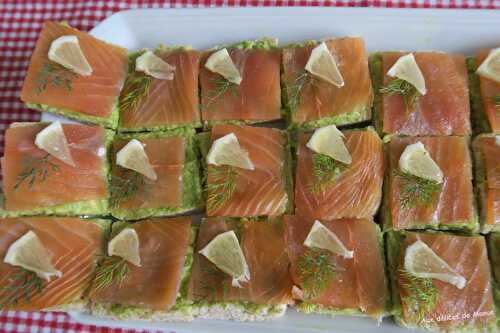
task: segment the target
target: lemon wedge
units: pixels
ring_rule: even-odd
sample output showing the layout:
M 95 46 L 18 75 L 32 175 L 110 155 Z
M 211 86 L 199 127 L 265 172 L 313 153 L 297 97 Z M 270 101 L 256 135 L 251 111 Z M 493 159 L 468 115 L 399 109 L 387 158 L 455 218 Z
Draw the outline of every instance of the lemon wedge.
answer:
M 408 145 L 400 156 L 399 165 L 400 170 L 406 173 L 425 179 L 437 182 L 440 185 L 443 181 L 443 173 L 437 164 L 432 158 L 421 141 Z
M 53 277 L 62 277 L 62 272 L 55 269 L 51 262 L 49 253 L 36 234 L 32 231 L 28 231 L 28 232 L 11 244 L 7 251 L 4 262 L 14 266 L 18 266 L 35 273 L 41 278 L 49 281 Z
M 205 63 L 205 67 L 209 70 L 215 73 L 219 74 L 229 81 L 235 84 L 239 85 L 242 80 L 240 73 L 236 67 L 229 54 L 226 47 L 211 54 L 208 58 Z
M 326 155 L 344 164 L 352 164 L 352 158 L 344 142 L 344 134 L 334 125 L 327 126 L 316 129 L 306 145 L 308 148 L 317 153 Z
M 417 91 L 422 95 L 425 95 L 427 91 L 424 77 L 415 59 L 414 55 L 411 53 L 400 57 L 389 70 L 387 73 L 390 77 L 395 77 L 405 81 L 409 83 L 414 86 Z
M 131 139 L 116 155 L 116 164 L 121 166 L 135 171 L 143 175 L 152 180 L 157 180 L 157 175 L 153 168 L 145 151 L 142 143 L 136 139 Z
M 90 76 L 93 71 L 84 54 L 79 44 L 78 36 L 70 35 L 62 36 L 56 39 L 51 43 L 48 54 L 49 60 L 59 64 L 82 76 Z
M 156 55 L 150 50 L 148 50 L 140 56 L 136 58 L 135 70 L 146 73 L 154 78 L 162 80 L 173 80 L 176 67 L 169 64 L 162 59 Z
M 498 146 L 500 146 L 500 135 L 496 135 L 495 138 L 495 144 Z
M 72 157 L 66 137 L 61 123 L 58 121 L 53 123 L 46 127 L 37 134 L 35 138 L 35 145 L 66 164 L 75 167 L 75 163 Z
M 348 250 L 337 236 L 329 229 L 323 225 L 320 221 L 316 220 L 313 225 L 308 235 L 303 244 L 308 247 L 312 248 L 313 247 L 327 250 L 334 254 L 338 254 L 345 258 L 350 259 L 354 257 L 354 251 Z
M 230 133 L 214 141 L 207 156 L 207 163 L 218 166 L 221 165 L 227 165 L 249 170 L 254 170 L 255 167 L 250 159 L 247 151 L 241 148 L 238 139 L 234 133 Z
M 481 64 L 478 68 L 476 72 L 477 74 L 492 80 L 500 84 L 500 47 L 490 51 L 487 57 Z
M 404 261 L 404 266 L 405 270 L 416 277 L 436 279 L 453 285 L 459 289 L 463 289 L 467 282 L 465 278 L 459 274 L 453 269 L 429 247 L 423 242 L 418 240 L 409 246 L 406 250 Z
M 317 77 L 337 87 L 343 87 L 345 83 L 341 73 L 339 69 L 335 59 L 328 48 L 324 41 L 312 50 L 308 60 L 305 67 L 305 70 Z
M 234 231 L 230 230 L 230 231 L 225 232 L 218 235 L 209 242 L 199 253 L 204 256 L 221 270 L 232 277 L 232 286 L 241 288 L 240 283 L 250 281 L 250 272 L 243 253 L 236 235 Z
M 139 250 L 139 238 L 135 230 L 131 228 L 123 228 L 108 244 L 108 256 L 116 256 L 120 257 L 134 265 L 140 268 L 141 264 L 141 260 Z

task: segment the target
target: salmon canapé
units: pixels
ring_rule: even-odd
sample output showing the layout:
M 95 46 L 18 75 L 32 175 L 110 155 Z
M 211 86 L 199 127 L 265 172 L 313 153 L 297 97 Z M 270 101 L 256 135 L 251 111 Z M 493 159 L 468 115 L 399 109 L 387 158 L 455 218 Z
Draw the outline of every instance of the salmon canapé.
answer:
M 470 237 L 441 233 L 394 232 L 389 234 L 388 247 L 388 255 L 390 262 L 390 271 L 392 280 L 396 321 L 406 327 L 424 328 L 435 331 L 452 332 L 460 331 L 467 332 L 493 332 L 496 322 L 490 270 L 485 239 L 481 236 Z M 443 261 L 448 265 L 454 275 L 459 275 L 466 281 L 462 289 L 452 284 L 436 278 L 423 278 L 415 275 L 405 270 L 405 257 L 408 252 L 407 248 L 420 240 Z
M 486 122 L 487 124 L 484 129 L 489 132 L 498 133 L 500 134 L 500 83 L 479 75 L 479 89 L 478 93 L 481 100 L 480 106 L 478 110 L 472 111 L 480 113 L 476 116 L 480 123 Z M 476 67 L 480 66 L 489 54 L 490 50 L 483 49 L 478 51 L 476 54 Z
M 191 223 L 191 217 L 179 217 L 175 218 L 161 218 L 149 219 L 134 223 L 114 223 L 111 234 L 111 239 L 125 228 L 132 228 L 137 235 L 139 244 L 140 267 L 127 262 L 128 271 L 121 282 L 114 281 L 105 288 L 97 288 L 102 282 L 98 273 L 89 295 L 91 302 L 91 310 L 93 314 L 110 317 L 118 318 L 122 315 L 127 316 L 127 309 L 143 309 L 135 319 L 151 319 L 155 316 L 167 316 L 170 310 L 174 310 L 178 299 L 186 296 L 183 286 L 187 283 L 191 262 L 188 258 L 192 250 L 190 249 L 194 238 L 192 234 Z M 116 257 L 107 257 L 98 265 L 102 266 L 106 259 Z M 101 272 L 99 267 L 96 272 Z
M 232 122 L 245 123 L 258 123 L 281 119 L 280 61 L 282 52 L 275 46 L 273 42 L 265 40 L 261 43 L 257 42 L 250 42 L 248 46 L 240 46 L 236 45 L 227 48 L 230 57 L 242 79 L 240 84 L 231 83 L 222 76 L 209 70 L 205 66 L 206 61 L 213 52 L 207 52 L 201 61 L 200 78 L 202 118 L 205 125 L 210 126 L 216 123 Z
M 464 137 L 453 136 L 439 137 L 405 137 L 393 136 L 386 145 L 387 159 L 388 164 L 384 197 L 384 209 L 382 210 L 385 229 L 420 229 L 427 228 L 477 231 L 478 225 L 472 181 L 472 166 L 468 139 Z M 399 160 L 406 147 L 417 142 L 422 143 L 443 174 L 443 181 L 439 184 L 404 173 L 399 168 Z
M 413 52 L 418 67 L 422 73 L 427 91 L 425 95 L 418 96 L 413 102 L 405 102 L 405 98 L 399 94 L 381 93 L 381 104 L 376 116 L 380 132 L 387 134 L 395 134 L 415 136 L 436 135 L 467 135 L 471 133 L 468 81 L 467 69 L 464 56 L 437 52 Z M 373 71 L 381 71 L 373 75 L 380 75 L 381 85 L 385 87 L 396 78 L 390 77 L 387 73 L 400 57 L 405 56 L 404 52 L 386 52 L 381 54 L 379 61 L 383 62 Z
M 321 221 L 324 226 L 334 233 L 346 248 L 353 253 L 351 258 L 347 258 L 329 251 L 313 247 L 306 247 L 304 243 L 315 221 L 314 219 L 295 216 L 285 216 L 286 236 L 286 245 L 291 264 L 291 272 L 294 285 L 294 297 L 301 302 L 298 307 L 302 311 L 334 314 L 339 313 L 363 314 L 379 319 L 388 313 L 386 307 L 389 297 L 385 275 L 385 265 L 383 254 L 381 233 L 377 225 L 370 219 L 344 219 Z
M 199 106 L 198 87 L 198 78 L 200 62 L 200 55 L 198 51 L 182 48 L 172 48 L 161 47 L 154 53 L 162 60 L 174 67 L 172 79 L 158 79 L 141 72 L 135 71 L 135 60 L 144 52 L 138 52 L 130 57 L 129 73 L 120 97 L 120 131 L 140 131 L 189 126 L 197 127 L 201 126 Z
M 83 299 L 84 293 L 89 287 L 97 261 L 102 252 L 102 238 L 109 223 L 101 220 L 86 220 L 78 218 L 48 217 L 25 217 L 21 218 L 8 218 L 0 219 L 0 256 L 2 260 L 0 264 L 0 310 L 32 311 L 43 310 L 83 310 L 86 304 Z M 42 245 L 50 255 L 50 260 L 55 269 L 61 273 L 60 277 L 52 277 L 50 281 L 38 280 L 36 275 L 30 275 L 31 271 L 5 263 L 4 258 L 10 246 L 29 231 L 35 233 Z
M 291 185 L 288 140 L 286 133 L 277 129 L 257 127 L 232 125 L 215 125 L 211 132 L 211 142 L 231 133 L 235 134 L 242 149 L 248 152 L 249 157 L 255 168 L 251 170 L 223 165 L 217 166 L 208 164 L 207 169 L 207 216 L 241 217 L 264 216 L 274 216 L 284 214 L 292 204 L 293 200 L 290 194 Z
M 297 168 L 295 180 L 295 207 L 297 214 L 325 220 L 344 218 L 369 218 L 375 215 L 379 207 L 382 196 L 382 185 L 384 176 L 383 149 L 382 141 L 374 130 L 368 129 L 344 131 L 346 147 L 352 157 L 352 164 L 346 165 L 333 160 L 339 167 L 333 169 L 318 160 L 318 154 L 311 150 L 306 145 L 312 135 L 308 133 L 299 133 L 298 139 L 297 162 Z
M 282 61 L 283 71 L 282 78 L 289 121 L 294 125 L 298 127 L 316 128 L 330 124 L 342 125 L 363 122 L 371 119 L 371 110 L 373 99 L 373 91 L 368 66 L 368 60 L 363 39 L 359 38 L 340 38 L 326 40 L 325 43 L 336 62 L 345 84 L 341 87 L 337 87 L 328 82 L 315 77 L 305 70 L 306 65 L 313 49 L 317 46 L 317 42 L 307 42 L 302 45 L 283 48 Z
M 101 41 L 85 33 L 72 28 L 65 24 L 53 22 L 46 22 L 43 27 L 32 56 L 21 94 L 21 99 L 30 107 L 42 111 L 51 112 L 84 121 L 103 125 L 107 127 L 116 128 L 118 121 L 118 112 L 117 108 L 118 98 L 126 77 L 127 69 L 127 50 Z M 48 55 L 52 42 L 62 36 L 76 36 L 81 49 L 92 70 L 91 75 L 86 76 L 80 75 L 48 59 Z
M 1 161 L 4 184 L 3 188 L 5 200 L 3 215 L 48 214 L 81 215 L 87 214 L 94 215 L 107 213 L 108 187 L 107 145 L 112 134 L 101 127 L 76 124 L 63 124 L 62 128 L 67 141 L 69 150 L 75 165 L 71 166 L 61 161 L 35 145 L 35 139 L 38 133 L 49 125 L 48 123 L 21 123 L 7 129 L 5 135 L 6 146 L 4 156 Z

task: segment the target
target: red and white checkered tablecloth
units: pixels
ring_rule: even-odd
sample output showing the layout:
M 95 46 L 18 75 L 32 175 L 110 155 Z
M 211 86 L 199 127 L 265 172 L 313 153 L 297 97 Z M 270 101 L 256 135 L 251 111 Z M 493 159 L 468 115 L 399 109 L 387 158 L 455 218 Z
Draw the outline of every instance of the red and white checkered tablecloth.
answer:
M 64 21 L 79 29 L 88 31 L 102 20 L 115 12 L 132 8 L 197 7 L 240 6 L 328 6 L 353 7 L 435 8 L 490 9 L 500 9 L 500 0 L 198 0 L 102 0 L 60 1 L 54 0 L 32 1 L 19 0 L 15 1 L 0 0 L 0 156 L 3 155 L 4 131 L 13 121 L 39 121 L 40 113 L 25 108 L 19 99 L 19 94 L 28 65 L 30 56 L 43 22 L 47 20 Z M 67 314 L 58 312 L 34 313 L 9 311 L 0 313 L 0 333 L 27 332 L 96 332 L 103 333 L 140 332 L 135 330 L 115 329 L 80 324 L 71 320 Z

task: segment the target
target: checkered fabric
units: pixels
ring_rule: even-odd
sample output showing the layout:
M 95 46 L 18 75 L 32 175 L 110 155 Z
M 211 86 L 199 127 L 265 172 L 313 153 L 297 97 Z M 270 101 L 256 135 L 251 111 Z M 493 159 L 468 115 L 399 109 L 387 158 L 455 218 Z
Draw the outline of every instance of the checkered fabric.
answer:
M 433 8 L 494 9 L 500 9 L 500 0 L 199 0 L 172 0 L 168 1 L 154 0 L 105 0 L 57 1 L 53 0 L 35 1 L 19 1 L 0 0 L 0 156 L 3 155 L 4 131 L 13 121 L 39 121 L 40 113 L 25 108 L 19 99 L 19 95 L 28 65 L 30 56 L 43 22 L 47 20 L 66 21 L 72 26 L 85 31 L 89 30 L 105 18 L 118 11 L 135 8 L 192 7 L 243 6 L 327 6 L 352 7 Z M 140 332 L 135 330 L 115 329 L 79 324 L 71 320 L 67 314 L 58 312 L 34 313 L 9 311 L 0 313 L 0 333 L 23 332 L 107 332 L 111 333 L 126 332 Z

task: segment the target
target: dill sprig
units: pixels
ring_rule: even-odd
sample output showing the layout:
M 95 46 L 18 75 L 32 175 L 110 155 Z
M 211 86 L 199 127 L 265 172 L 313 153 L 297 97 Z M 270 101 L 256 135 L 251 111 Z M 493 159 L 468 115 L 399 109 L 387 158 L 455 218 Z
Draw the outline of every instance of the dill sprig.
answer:
M 425 319 L 425 315 L 432 311 L 435 307 L 438 300 L 439 294 L 431 278 L 421 278 L 401 269 L 400 273 L 407 282 L 404 285 L 405 295 L 401 300 L 406 304 L 409 311 L 418 323 Z
M 143 73 L 134 71 L 129 74 L 125 82 L 123 90 L 119 98 L 119 106 L 120 110 L 135 111 L 138 107 L 143 99 L 147 97 L 149 93 L 153 79 L 153 78 Z
M 237 172 L 234 167 L 225 165 L 219 166 L 210 165 L 207 170 L 209 182 L 207 180 L 207 208 L 212 209 L 217 209 L 225 203 L 232 197 L 236 190 L 236 184 Z
M 228 275 L 223 272 L 214 265 L 210 264 L 203 266 L 201 270 L 204 274 L 204 278 L 201 282 L 201 290 L 204 291 L 196 296 L 213 302 L 217 300 L 219 282 L 222 287 L 222 298 L 220 299 L 225 299 L 229 292 L 230 285 L 228 278 L 227 280 Z
M 401 95 L 404 101 L 406 109 L 408 110 L 414 107 L 418 97 L 422 96 L 418 91 L 413 85 L 406 81 L 398 78 L 391 81 L 388 85 L 381 88 L 379 93 L 391 95 L 397 94 Z
M 62 87 L 68 91 L 72 91 L 72 80 L 78 75 L 70 70 L 54 62 L 49 61 L 44 63 L 41 69 L 38 73 L 36 77 L 36 83 L 37 85 L 36 90 L 37 94 L 41 93 L 50 85 L 57 87 Z
M 35 273 L 26 269 L 20 267 L 16 267 L 16 270 L 12 272 L 8 279 L 8 284 L 0 287 L 3 295 L 0 299 L 0 308 L 4 309 L 17 304 L 21 302 L 26 303 L 30 302 L 35 295 L 42 293 L 46 282 Z
M 400 195 L 400 204 L 403 209 L 409 209 L 421 205 L 425 206 L 431 204 L 435 200 L 436 194 L 441 191 L 441 184 L 434 181 L 422 178 L 397 170 L 394 172 L 395 176 L 401 180 L 403 186 Z
M 500 110 L 500 94 L 496 94 L 492 99 L 495 106 L 497 110 Z
M 44 182 L 48 177 L 50 172 L 58 172 L 60 169 L 59 165 L 52 163 L 49 159 L 50 154 L 47 154 L 40 158 L 32 157 L 34 156 L 25 157 L 22 163 L 23 165 L 23 171 L 17 176 L 17 180 L 13 188 L 15 191 L 25 182 L 29 183 L 27 188 L 31 190 L 34 185 L 37 181 Z
M 317 194 L 322 192 L 330 185 L 335 182 L 339 175 L 346 169 L 346 165 L 342 163 L 335 160 L 329 156 L 323 154 L 315 153 L 313 156 L 313 175 L 314 179 L 310 189 L 313 194 Z
M 127 169 L 122 176 L 112 175 L 111 182 L 111 192 L 110 203 L 111 207 L 116 207 L 120 205 L 123 201 L 137 193 L 139 190 L 144 188 L 145 183 L 145 179 L 143 175 L 133 170 Z
M 219 77 L 217 78 L 213 78 L 209 79 L 209 82 L 213 83 L 215 86 L 207 92 L 207 99 L 208 99 L 207 103 L 202 105 L 202 109 L 207 109 L 214 104 L 216 104 L 221 101 L 223 96 L 225 95 L 227 91 L 231 92 L 232 96 L 236 96 L 239 94 L 238 85 L 230 81 L 223 77 Z
M 295 79 L 293 84 L 285 87 L 286 93 L 287 91 L 288 105 L 291 113 L 295 113 L 300 105 L 301 99 L 301 93 L 305 86 L 309 84 L 314 84 L 314 77 L 304 70 L 299 73 Z
M 112 285 L 116 285 L 120 287 L 129 274 L 129 268 L 128 264 L 126 260 L 120 257 L 114 256 L 107 256 L 102 259 L 97 268 L 95 274 L 93 285 L 93 290 L 97 291 L 105 289 Z
M 329 285 L 336 275 L 336 264 L 331 253 L 326 250 L 317 248 L 308 248 L 298 260 L 297 266 L 302 288 L 304 292 L 305 299 L 311 299 L 320 295 Z

